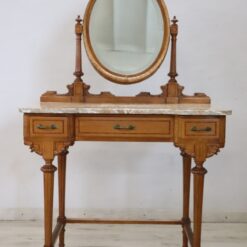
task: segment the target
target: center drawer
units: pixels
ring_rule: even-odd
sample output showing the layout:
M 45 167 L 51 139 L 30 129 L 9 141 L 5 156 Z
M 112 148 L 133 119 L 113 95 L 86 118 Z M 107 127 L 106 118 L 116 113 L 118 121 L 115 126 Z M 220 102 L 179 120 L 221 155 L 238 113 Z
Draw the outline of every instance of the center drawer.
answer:
M 76 140 L 84 140 L 123 141 L 157 141 L 172 140 L 173 136 L 173 117 L 161 116 L 154 117 L 152 116 L 136 116 L 130 117 L 109 115 L 111 116 L 94 116 L 90 117 L 86 116 L 81 116 L 76 118 Z

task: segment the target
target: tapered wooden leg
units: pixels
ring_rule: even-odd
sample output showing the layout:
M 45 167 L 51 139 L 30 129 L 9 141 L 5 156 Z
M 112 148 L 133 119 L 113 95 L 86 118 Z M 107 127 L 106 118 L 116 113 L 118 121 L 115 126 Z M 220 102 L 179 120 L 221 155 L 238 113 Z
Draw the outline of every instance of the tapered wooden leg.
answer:
M 207 171 L 203 166 L 203 162 L 197 162 L 196 160 L 196 167 L 192 169 L 192 172 L 194 176 L 194 230 L 193 247 L 200 247 L 201 245 L 201 238 L 202 220 L 202 214 L 203 202 L 204 182 L 204 177 L 207 172 Z
M 65 222 L 66 218 L 65 213 L 65 200 L 66 182 L 66 157 L 68 153 L 68 151 L 64 151 L 64 152 L 58 155 L 58 179 L 59 197 L 59 221 Z M 64 247 L 65 245 L 65 226 L 64 226 L 60 233 L 59 238 L 59 247 Z
M 190 156 L 186 154 L 182 154 L 183 158 L 183 218 L 182 220 L 183 224 L 188 224 L 190 221 L 189 217 L 190 199 L 190 191 L 191 173 L 191 158 Z M 183 228 L 183 247 L 188 247 L 188 240 L 184 227 Z
M 45 243 L 44 247 L 53 247 L 52 233 L 53 229 L 53 204 L 54 184 L 54 172 L 56 171 L 56 167 L 52 165 L 52 160 L 46 160 L 45 159 L 46 163 L 41 169 L 43 173 L 44 179 L 44 221 L 45 239 Z

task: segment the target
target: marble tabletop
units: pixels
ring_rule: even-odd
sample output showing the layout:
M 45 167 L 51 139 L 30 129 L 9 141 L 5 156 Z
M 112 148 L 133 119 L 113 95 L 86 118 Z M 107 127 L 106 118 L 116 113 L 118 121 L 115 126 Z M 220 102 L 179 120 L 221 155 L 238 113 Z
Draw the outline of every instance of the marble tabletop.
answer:
M 99 104 L 77 103 L 50 103 L 41 103 L 39 107 L 23 108 L 19 108 L 20 112 L 24 113 L 45 114 L 152 114 L 175 115 L 210 115 L 214 116 L 227 115 L 231 115 L 233 111 L 217 107 L 214 107 L 210 105 L 192 104 Z

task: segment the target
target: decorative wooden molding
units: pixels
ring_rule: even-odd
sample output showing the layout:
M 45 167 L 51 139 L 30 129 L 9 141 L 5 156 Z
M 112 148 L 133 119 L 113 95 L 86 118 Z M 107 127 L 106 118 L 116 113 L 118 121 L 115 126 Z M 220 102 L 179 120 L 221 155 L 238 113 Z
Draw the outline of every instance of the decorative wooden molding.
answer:
M 67 149 L 74 144 L 74 142 L 68 141 L 69 142 L 56 141 L 51 139 L 50 141 L 43 141 L 45 140 L 36 141 L 34 140 L 30 142 L 29 141 L 25 141 L 25 145 L 28 145 L 30 148 L 32 153 L 33 152 L 34 152 L 41 156 L 46 160 L 53 160 L 55 156 L 64 152 L 67 152 Z
M 41 168 L 41 171 L 44 173 L 55 173 L 53 172 L 57 171 L 57 169 L 53 164 L 52 166 L 52 161 L 50 160 L 46 160 L 46 164 Z
M 177 49 L 178 21 L 175 16 L 170 27 L 171 39 L 171 56 L 170 71 L 169 73 L 170 79 L 166 85 L 161 86 L 161 94 L 153 95 L 148 92 L 143 92 L 133 97 L 126 97 L 116 96 L 109 92 L 103 92 L 99 94 L 92 94 L 89 92 L 90 86 L 84 83 L 82 79 L 83 74 L 82 65 L 82 51 L 81 44 L 83 29 L 83 25 L 80 16 L 76 20 L 75 32 L 76 34 L 76 63 L 75 70 L 74 74 L 76 77 L 75 81 L 71 84 L 67 86 L 68 92 L 64 94 L 59 94 L 55 91 L 49 91 L 41 96 L 41 102 L 70 102 L 93 103 L 120 103 L 128 104 L 126 103 L 135 104 L 133 103 L 140 104 L 210 104 L 211 101 L 209 97 L 203 93 L 196 93 L 192 96 L 188 96 L 183 94 L 184 87 L 178 84 L 176 77 L 178 76 L 176 63 Z
M 183 143 L 175 143 L 175 147 L 176 146 L 180 148 L 183 155 L 188 155 L 194 158 L 196 165 L 197 163 L 200 167 L 204 163 L 206 159 L 214 155 L 217 155 L 220 150 L 221 146 L 221 145 L 217 143 L 213 144 L 211 143 L 207 143 L 207 141 L 203 140 L 201 141 L 192 142 L 188 141 Z
M 74 121 L 73 116 L 61 115 L 55 118 L 48 114 L 43 115 L 41 118 L 36 116 L 35 114 L 24 114 L 24 143 L 30 147 L 31 151 L 36 153 L 43 157 L 46 160 L 53 160 L 56 155 L 66 152 L 68 148 L 74 144 Z M 57 127 L 58 135 L 52 135 L 49 129 L 45 130 L 40 133 L 38 128 L 39 124 L 46 124 L 48 120 L 48 122 L 52 122 L 54 120 L 58 123 Z
M 174 140 L 174 145 L 180 148 L 182 155 L 188 155 L 194 158 L 195 162 L 198 166 L 202 166 L 206 159 L 214 155 L 218 154 L 221 148 L 223 148 L 225 144 L 225 121 L 226 121 L 225 117 L 218 117 L 217 120 L 213 118 L 207 117 L 197 117 L 196 120 L 193 117 L 181 116 L 175 118 L 175 133 L 177 133 Z M 199 135 L 193 134 L 192 126 L 196 125 L 197 121 L 200 121 L 205 124 L 205 127 L 210 125 L 210 123 L 215 123 L 211 126 L 216 126 L 212 130 L 212 135 L 207 135 L 205 132 L 203 135 L 199 133 Z

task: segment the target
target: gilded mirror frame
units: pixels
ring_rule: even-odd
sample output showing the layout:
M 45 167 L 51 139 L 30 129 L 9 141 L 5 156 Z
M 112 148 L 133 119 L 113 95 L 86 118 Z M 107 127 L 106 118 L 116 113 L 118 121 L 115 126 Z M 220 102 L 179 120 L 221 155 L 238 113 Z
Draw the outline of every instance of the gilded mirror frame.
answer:
M 84 18 L 83 31 L 84 43 L 87 54 L 90 61 L 93 66 L 96 70 L 101 75 L 105 78 L 113 82 L 120 84 L 133 84 L 144 80 L 153 75 L 158 69 L 160 67 L 166 56 L 169 45 L 170 39 L 170 21 L 169 17 L 168 10 L 164 1 L 165 0 L 156 0 L 159 6 L 162 16 L 163 20 L 164 32 L 162 44 L 160 51 L 153 63 L 149 67 L 143 71 L 136 74 L 129 75 L 125 75 L 117 73 L 111 71 L 102 64 L 97 57 L 93 49 L 92 44 L 90 38 L 90 20 L 93 9 L 95 4 L 97 0 L 89 0 L 85 13 Z

